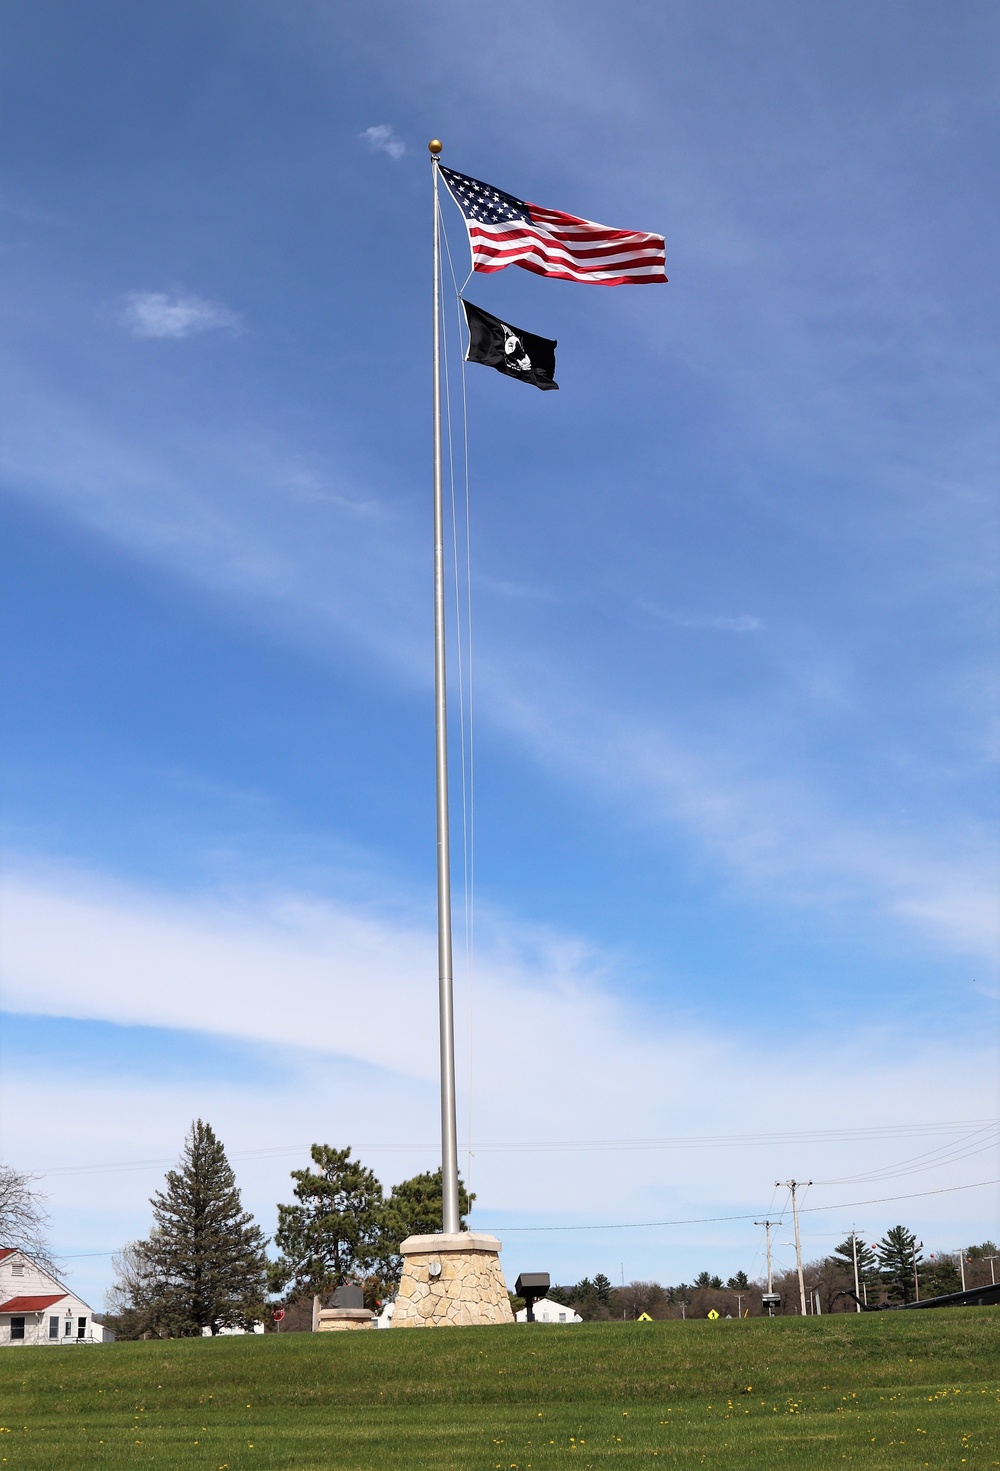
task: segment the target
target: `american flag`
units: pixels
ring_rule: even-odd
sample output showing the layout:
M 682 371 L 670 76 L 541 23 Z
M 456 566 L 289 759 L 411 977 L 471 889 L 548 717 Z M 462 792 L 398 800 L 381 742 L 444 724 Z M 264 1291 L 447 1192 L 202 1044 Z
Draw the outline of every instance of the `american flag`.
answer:
M 665 282 L 665 243 L 662 235 L 614 229 L 558 211 L 548 210 L 518 199 L 480 181 L 440 166 L 441 174 L 467 222 L 474 271 L 493 274 L 513 264 L 541 275 L 590 284 L 614 285 Z

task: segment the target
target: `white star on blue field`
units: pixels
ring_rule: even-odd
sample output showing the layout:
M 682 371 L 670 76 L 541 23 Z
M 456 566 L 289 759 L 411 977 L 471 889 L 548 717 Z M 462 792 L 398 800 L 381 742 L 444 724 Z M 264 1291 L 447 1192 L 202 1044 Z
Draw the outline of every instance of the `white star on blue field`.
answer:
M 11 0 L 5 9 L 0 197 L 4 655 L 2 1159 L 39 1173 L 70 1282 L 99 1306 L 114 1249 L 149 1230 L 148 1202 L 195 1116 L 212 1123 L 265 1232 L 313 1140 L 355 1148 L 388 1185 L 438 1162 L 430 503 L 431 139 L 444 140 L 443 163 L 509 199 L 666 237 L 668 286 L 597 288 L 506 270 L 468 283 L 481 308 L 559 344 L 559 393 L 533 393 L 473 364 L 467 369 L 472 587 L 474 855 L 463 835 L 459 668 L 452 664 L 460 1163 L 478 1197 L 472 1221 L 501 1235 L 505 1270 L 688 1281 L 700 1270 L 756 1273 L 775 1179 L 809 1178 L 804 1252 L 820 1257 L 856 1223 L 871 1240 L 901 1220 L 933 1251 L 995 1234 L 998 1013 L 997 130 L 997 8 L 912 6 L 703 3 L 437 8 L 434 21 L 399 0 L 150 6 Z M 449 373 L 460 564 L 465 564 L 463 408 L 457 311 L 448 268 Z M 469 270 L 465 226 L 441 190 L 457 284 Z M 464 873 L 474 866 L 475 951 L 468 964 Z

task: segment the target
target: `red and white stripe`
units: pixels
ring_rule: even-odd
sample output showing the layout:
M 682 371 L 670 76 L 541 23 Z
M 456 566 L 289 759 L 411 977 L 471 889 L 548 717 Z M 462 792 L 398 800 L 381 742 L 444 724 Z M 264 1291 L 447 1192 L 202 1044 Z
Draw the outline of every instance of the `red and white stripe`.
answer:
M 607 285 L 665 283 L 665 238 L 656 234 L 615 229 L 528 203 L 532 223 L 516 220 L 490 226 L 466 217 L 475 272 L 494 273 L 514 264 L 543 276 L 591 284 Z

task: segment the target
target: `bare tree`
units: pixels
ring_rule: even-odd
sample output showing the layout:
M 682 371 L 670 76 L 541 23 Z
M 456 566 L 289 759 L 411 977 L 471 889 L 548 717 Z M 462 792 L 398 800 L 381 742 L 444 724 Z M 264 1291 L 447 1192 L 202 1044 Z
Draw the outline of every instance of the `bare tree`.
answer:
M 659 1284 L 651 1281 L 634 1281 L 623 1287 L 615 1288 L 611 1294 L 611 1310 L 616 1318 L 624 1315 L 629 1320 L 637 1319 L 641 1314 L 646 1313 L 655 1318 L 663 1317 L 667 1301 L 667 1294 Z
M 163 1281 L 151 1259 L 148 1241 L 127 1243 L 112 1259 L 114 1280 L 105 1297 L 107 1319 L 120 1340 L 170 1336 L 162 1308 L 165 1290 Z
M 42 1204 L 44 1198 L 35 1187 L 36 1177 L 0 1163 L 0 1248 L 20 1248 L 42 1267 L 56 1275 L 59 1268 L 51 1253 L 47 1232 L 49 1218 Z

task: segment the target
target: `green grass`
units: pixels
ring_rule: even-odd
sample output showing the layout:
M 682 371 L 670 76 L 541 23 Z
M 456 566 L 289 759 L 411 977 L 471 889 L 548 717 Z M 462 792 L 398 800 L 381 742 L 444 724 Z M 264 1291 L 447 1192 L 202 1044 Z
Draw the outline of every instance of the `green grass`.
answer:
M 405 1331 L 123 1344 L 69 1349 L 9 1348 L 0 1355 L 0 1455 L 9 1471 L 163 1467 L 165 1471 L 369 1471 L 551 1471 L 597 1465 L 615 1471 L 653 1465 L 725 1468 L 953 1468 L 958 1471 L 1000 1467 L 1000 1308 L 821 1318 Z

